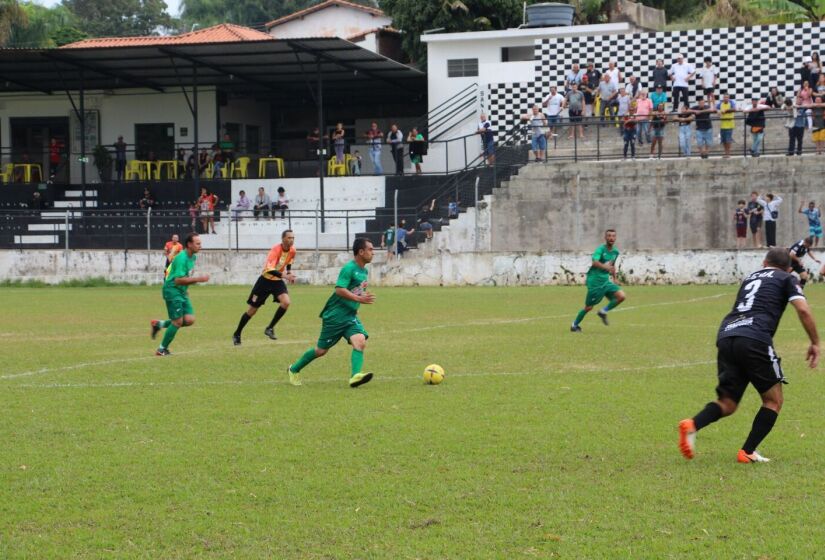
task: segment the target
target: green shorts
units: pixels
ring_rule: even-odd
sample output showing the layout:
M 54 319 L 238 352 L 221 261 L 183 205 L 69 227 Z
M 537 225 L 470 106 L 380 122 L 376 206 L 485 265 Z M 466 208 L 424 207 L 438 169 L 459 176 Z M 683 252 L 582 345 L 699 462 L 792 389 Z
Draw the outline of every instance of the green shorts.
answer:
M 611 282 L 607 282 L 596 286 L 588 286 L 588 289 L 585 302 L 585 307 L 591 307 L 597 305 L 605 296 L 609 297 L 622 289 L 619 286 Z
M 334 346 L 342 338 L 346 339 L 349 343 L 351 337 L 358 334 L 363 334 L 366 338 L 370 337 L 357 317 L 353 317 L 344 321 L 336 321 L 322 320 L 322 328 L 317 343 L 317 347 L 325 350 Z
M 188 297 L 180 296 L 176 296 L 168 299 L 164 298 L 167 307 L 168 315 L 171 320 L 175 320 L 187 315 L 194 315 L 194 310 Z

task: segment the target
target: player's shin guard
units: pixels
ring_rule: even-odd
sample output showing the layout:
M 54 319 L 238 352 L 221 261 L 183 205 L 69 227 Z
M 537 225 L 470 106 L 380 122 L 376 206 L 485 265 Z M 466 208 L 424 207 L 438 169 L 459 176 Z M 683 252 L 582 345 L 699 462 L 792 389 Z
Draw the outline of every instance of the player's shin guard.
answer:
M 163 339 L 160 346 L 163 348 L 168 349 L 169 346 L 174 339 L 179 329 L 176 325 L 170 324 L 165 332 Z
M 244 312 L 241 317 L 237 328 L 235 332 L 235 334 L 239 336 L 246 325 L 251 318 L 246 312 Z
M 586 309 L 581 309 L 577 315 L 574 321 L 573 325 L 579 325 L 584 318 L 587 313 Z
M 287 309 L 279 306 L 268 326 L 269 329 L 272 329 L 284 315 L 287 311 Z
M 747 438 L 742 448 L 747 454 L 753 453 L 764 439 L 771 431 L 778 417 L 778 413 L 771 409 L 765 407 L 761 407 L 755 417 L 752 425 L 752 429 Z
M 316 358 L 315 349 L 314 347 L 308 350 L 291 366 L 290 370 L 294 373 L 298 373 L 311 362 Z
M 363 351 L 359 350 L 353 349 L 351 355 L 351 376 L 361 372 L 363 366 L 364 358 Z
M 697 431 L 718 420 L 722 417 L 722 410 L 718 403 L 714 401 L 707 403 L 704 409 L 697 414 L 693 419 L 695 427 Z

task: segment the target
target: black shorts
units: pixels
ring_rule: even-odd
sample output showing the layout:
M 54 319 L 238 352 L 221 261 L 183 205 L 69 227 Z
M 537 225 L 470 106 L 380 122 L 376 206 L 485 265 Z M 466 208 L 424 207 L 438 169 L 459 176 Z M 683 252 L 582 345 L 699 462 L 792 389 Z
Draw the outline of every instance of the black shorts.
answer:
M 582 118 L 582 116 L 581 118 L 582 113 L 581 111 L 569 110 L 569 121 L 572 122 L 581 122 Z
M 277 299 L 280 295 L 288 293 L 286 282 L 282 280 L 269 280 L 260 276 L 253 287 L 247 302 L 251 306 L 258 308 L 265 304 L 269 296 L 273 295 L 273 300 L 277 302 Z
M 792 271 L 798 273 L 796 274 L 801 274 L 807 270 L 800 263 L 792 261 L 791 267 Z
M 715 89 L 714 87 L 703 88 L 704 95 L 707 96 L 713 93 Z
M 762 224 L 762 220 L 758 220 L 758 221 L 751 220 L 750 223 L 750 229 L 753 234 L 754 234 L 761 229 Z
M 749 383 L 761 394 L 767 391 L 778 383 L 787 383 L 781 368 L 781 360 L 774 351 L 771 345 L 764 342 L 749 338 L 738 336 L 723 338 L 717 341 L 717 348 L 718 384 L 716 391 L 719 398 L 727 397 L 739 403 Z

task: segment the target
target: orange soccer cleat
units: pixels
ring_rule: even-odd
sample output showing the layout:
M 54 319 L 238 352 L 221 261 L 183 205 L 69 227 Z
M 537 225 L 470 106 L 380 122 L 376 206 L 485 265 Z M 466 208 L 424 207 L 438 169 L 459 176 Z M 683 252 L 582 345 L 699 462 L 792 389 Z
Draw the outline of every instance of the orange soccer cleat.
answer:
M 679 447 L 680 451 L 685 458 L 689 460 L 693 458 L 695 453 L 695 446 L 696 430 L 694 422 L 692 419 L 684 419 L 679 424 Z

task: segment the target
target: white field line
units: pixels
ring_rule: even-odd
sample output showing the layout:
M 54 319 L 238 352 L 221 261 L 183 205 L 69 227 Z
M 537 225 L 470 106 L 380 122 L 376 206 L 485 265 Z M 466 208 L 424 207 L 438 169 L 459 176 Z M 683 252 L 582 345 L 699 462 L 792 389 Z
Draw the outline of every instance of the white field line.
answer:
M 381 334 L 389 334 L 419 332 L 447 328 L 474 326 L 515 324 L 528 322 L 572 317 L 571 312 L 561 315 L 541 316 L 512 319 L 467 321 L 469 322 L 434 325 L 409 329 L 377 331 Z M 152 354 L 145 356 L 86 362 L 53 368 L 44 368 L 16 373 L 0 375 L 0 380 L 5 380 L 64 371 L 68 371 L 103 365 L 110 365 L 158 358 Z M 631 306 L 617 308 L 614 312 L 635 310 L 645 308 L 663 306 L 687 304 L 723 297 L 727 293 L 719 293 L 714 295 L 688 299 Z M 213 345 L 206 348 L 173 353 L 177 355 L 199 353 L 204 354 L 217 348 Z M 285 341 L 280 344 L 297 344 L 310 343 L 309 341 Z M 226 351 L 221 346 L 220 351 Z
M 99 383 L 60 383 L 38 384 L 11 384 L 8 388 L 40 389 L 69 389 L 102 388 L 161 387 L 184 386 L 239 386 L 288 385 L 287 379 L 255 380 L 201 380 L 158 382 L 121 382 Z M 611 369 L 604 369 L 595 367 L 564 371 L 559 369 L 555 373 L 567 376 L 582 373 L 617 373 L 688 368 L 716 364 L 715 360 L 701 361 Z M 526 371 L 524 372 L 484 372 L 449 374 L 447 378 L 525 376 L 546 374 L 546 371 Z M 346 386 L 346 375 L 333 378 L 320 378 L 304 377 L 305 384 L 336 383 Z M 376 375 L 375 381 L 406 381 L 417 380 L 419 376 L 388 376 Z

